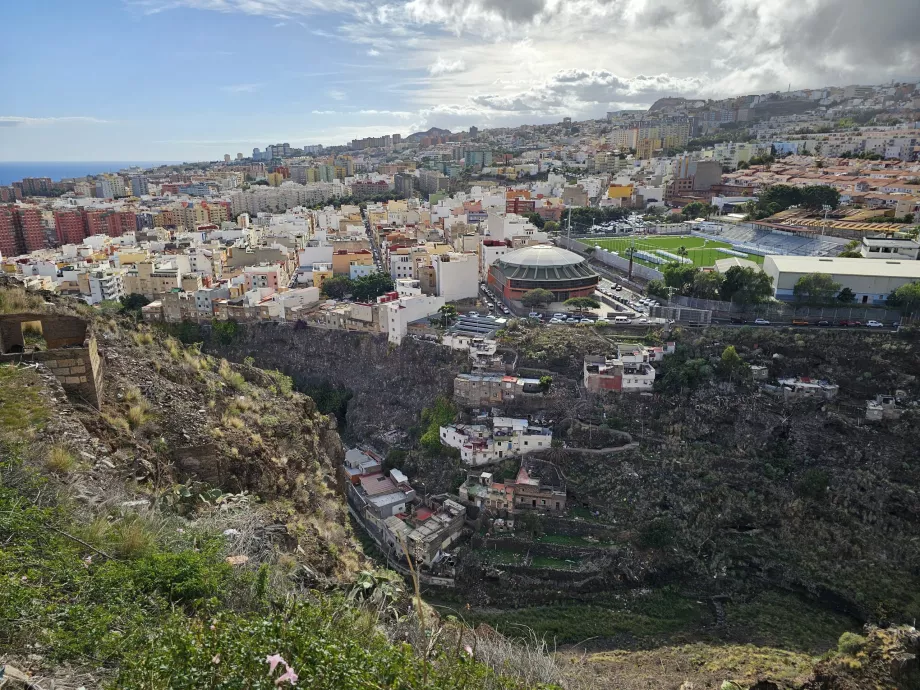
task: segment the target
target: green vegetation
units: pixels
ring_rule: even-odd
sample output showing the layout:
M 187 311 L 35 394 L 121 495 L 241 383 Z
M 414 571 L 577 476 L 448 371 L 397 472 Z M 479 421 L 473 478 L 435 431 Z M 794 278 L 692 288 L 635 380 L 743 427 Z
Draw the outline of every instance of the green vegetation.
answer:
M 793 289 L 793 293 L 797 302 L 801 304 L 819 305 L 831 303 L 835 301 L 842 288 L 841 284 L 835 282 L 830 274 L 822 273 L 811 273 L 798 279 Z
M 212 331 L 214 339 L 220 344 L 225 345 L 232 343 L 242 331 L 242 328 L 237 321 L 232 319 L 224 321 L 215 319 L 212 323 Z
M 353 392 L 344 388 L 337 388 L 325 382 L 318 385 L 304 388 L 300 391 L 313 399 L 319 411 L 323 414 L 335 416 L 340 428 L 344 428 L 346 424 L 347 405 L 353 396 Z
M 383 273 L 375 272 L 352 281 L 348 276 L 334 276 L 325 280 L 322 289 L 325 296 L 331 299 L 341 299 L 349 295 L 357 302 L 374 302 L 377 298 L 394 289 L 394 283 L 391 277 Z
M 753 304 L 765 301 L 772 296 L 772 279 L 761 271 L 746 267 L 733 266 L 723 274 L 712 271 L 706 273 L 695 266 L 673 263 L 665 266 L 662 270 L 664 280 L 650 280 L 647 287 L 649 293 L 665 299 L 669 298 L 670 288 L 674 288 L 675 294 L 705 299 L 732 301 L 742 304 Z
M 541 288 L 537 288 L 528 291 L 522 296 L 521 301 L 524 306 L 533 307 L 545 306 L 553 301 L 554 297 L 551 291 Z
M 568 308 L 575 311 L 586 311 L 592 309 L 596 309 L 600 307 L 600 302 L 592 297 L 578 297 L 565 300 L 564 305 Z
M 13 365 L 0 365 L 0 430 L 24 434 L 40 428 L 47 419 L 49 415 L 45 402 L 38 392 L 40 378 L 34 369 L 19 368 Z
M 719 259 L 729 258 L 729 255 L 718 251 L 719 248 L 732 249 L 732 244 L 689 235 L 679 236 L 646 236 L 639 238 L 624 237 L 620 238 L 585 238 L 578 240 L 587 246 L 598 246 L 626 257 L 629 249 L 633 246 L 637 249 L 652 253 L 659 249 L 679 254 L 681 247 L 687 250 L 685 255 L 696 267 L 710 267 Z M 655 265 L 635 255 L 634 261 L 661 270 L 661 264 Z M 744 258 L 759 264 L 763 264 L 763 256 L 751 254 Z
M 891 293 L 887 300 L 887 304 L 892 307 L 899 309 L 902 314 L 909 315 L 916 311 L 920 306 L 920 282 L 913 282 L 901 286 Z
M 706 218 L 714 212 L 715 207 L 701 202 L 695 201 L 688 204 L 681 209 L 681 215 L 686 219 Z
M 777 184 L 766 188 L 761 193 L 756 202 L 749 202 L 746 206 L 746 211 L 751 219 L 757 220 L 768 217 L 794 206 L 800 206 L 812 211 L 821 211 L 825 205 L 835 210 L 839 204 L 840 194 L 838 190 L 826 185 L 813 185 L 800 188 L 782 184 Z
M 449 449 L 440 442 L 440 427 L 453 423 L 457 414 L 457 409 L 451 400 L 443 396 L 439 396 L 435 401 L 432 408 L 424 408 L 421 415 L 421 421 L 425 428 L 420 438 L 420 444 L 430 454 L 446 453 Z

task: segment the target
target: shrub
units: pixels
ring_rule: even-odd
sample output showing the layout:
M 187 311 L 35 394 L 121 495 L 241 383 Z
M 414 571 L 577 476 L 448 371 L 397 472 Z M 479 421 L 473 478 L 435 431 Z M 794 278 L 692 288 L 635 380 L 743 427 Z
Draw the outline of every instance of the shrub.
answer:
M 812 468 L 806 471 L 796 486 L 796 491 L 800 496 L 813 499 L 819 499 L 823 497 L 828 487 L 830 475 L 826 471 Z
M 846 631 L 840 637 L 838 643 L 838 650 L 841 654 L 854 655 L 863 649 L 867 641 L 865 637 L 852 632 Z
M 245 378 L 239 373 L 234 371 L 226 360 L 222 360 L 218 372 L 223 381 L 230 387 L 235 390 L 243 390 L 245 387 Z
M 153 343 L 153 337 L 151 333 L 145 332 L 137 332 L 132 334 L 132 337 L 136 345 L 140 346 L 149 345 Z

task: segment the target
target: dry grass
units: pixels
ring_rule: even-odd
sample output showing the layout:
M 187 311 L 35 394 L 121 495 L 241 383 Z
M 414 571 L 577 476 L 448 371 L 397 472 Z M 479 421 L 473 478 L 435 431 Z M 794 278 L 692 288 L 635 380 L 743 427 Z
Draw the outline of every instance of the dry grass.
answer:
M 76 468 L 77 464 L 77 460 L 69 448 L 61 444 L 55 444 L 49 450 L 45 459 L 45 466 L 48 471 L 57 474 L 68 474 Z
M 103 412 L 101 415 L 104 420 L 115 430 L 126 434 L 130 432 L 131 429 L 128 422 L 124 417 L 108 412 Z
M 145 332 L 137 332 L 132 334 L 132 337 L 136 345 L 141 346 L 149 345 L 153 343 L 153 338 L 152 334 Z
M 143 396 L 139 388 L 132 386 L 127 388 L 124 394 L 124 399 L 127 403 L 132 404 L 136 404 L 143 400 Z
M 151 420 L 150 409 L 150 405 L 144 399 L 135 404 L 130 406 L 126 414 L 127 423 L 131 430 L 136 430 Z
M 20 288 L 16 287 L 4 288 L 0 290 L 0 314 L 10 314 L 22 312 L 43 312 L 45 303 L 43 298 L 35 294 L 31 294 Z
M 218 372 L 222 380 L 230 387 L 235 390 L 240 391 L 244 390 L 246 385 L 245 378 L 240 374 L 232 369 L 229 363 L 225 360 L 221 360 Z
M 171 359 L 178 361 L 183 357 L 182 349 L 178 341 L 173 338 L 168 338 L 166 341 L 166 348 Z
M 237 429 L 243 429 L 245 425 L 242 419 L 238 416 L 228 412 L 223 415 L 221 419 L 222 425 L 228 428 Z
M 145 519 L 139 516 L 133 516 L 114 526 L 109 540 L 115 552 L 123 558 L 136 558 L 149 552 L 156 545 L 158 537 L 158 531 L 155 526 Z

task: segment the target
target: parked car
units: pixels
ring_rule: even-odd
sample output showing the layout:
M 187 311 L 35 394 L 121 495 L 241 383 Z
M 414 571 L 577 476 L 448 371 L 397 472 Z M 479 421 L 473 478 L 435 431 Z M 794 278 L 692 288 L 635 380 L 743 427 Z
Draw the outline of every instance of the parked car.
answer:
M 557 319 L 564 320 L 567 318 L 567 314 L 561 313 L 554 313 L 552 318 Z
M 595 322 L 591 319 L 587 318 L 581 318 L 579 323 L 586 324 L 592 324 Z
M 821 327 L 827 327 L 831 325 L 831 323 L 827 320 L 821 320 L 817 322 L 817 325 Z
M 754 322 L 755 325 L 770 325 L 770 321 L 762 318 L 756 318 Z
M 480 314 L 476 311 L 469 311 L 467 314 L 467 316 L 472 317 L 478 317 L 479 315 Z
M 648 323 L 648 319 L 646 317 L 642 317 L 638 319 L 639 324 L 640 323 Z
M 807 326 L 811 324 L 807 321 L 808 320 L 799 319 L 793 319 L 792 321 L 792 325 L 795 326 Z
M 875 320 L 870 320 L 866 322 L 866 327 L 879 328 L 883 327 L 883 323 L 880 322 Z
M 541 319 L 542 319 L 542 314 L 537 312 L 531 312 L 528 314 L 528 318 Z
M 569 317 L 564 321 L 569 324 L 574 324 L 579 322 L 579 319 L 574 317 Z
M 606 318 L 600 317 L 602 318 L 598 318 L 595 322 L 596 325 L 603 325 L 608 324 L 611 322 Z
M 847 320 L 843 320 L 839 322 L 839 326 L 846 327 L 861 327 L 862 323 L 858 321 Z
M 549 321 L 550 324 L 560 324 L 565 323 L 563 319 L 553 317 Z
M 506 315 L 510 314 L 510 310 L 508 307 L 504 306 L 501 307 L 502 312 Z
M 731 317 L 729 321 L 733 324 L 745 324 L 747 323 L 745 319 L 738 317 Z

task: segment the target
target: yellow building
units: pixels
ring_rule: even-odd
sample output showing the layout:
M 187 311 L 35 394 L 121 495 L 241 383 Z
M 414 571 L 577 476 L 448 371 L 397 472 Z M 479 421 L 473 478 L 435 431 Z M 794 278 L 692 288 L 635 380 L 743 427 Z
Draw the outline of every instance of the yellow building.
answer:
M 135 249 L 137 250 L 122 250 L 116 253 L 119 266 L 124 266 L 136 264 L 145 261 L 149 258 L 149 254 L 147 250 Z
M 332 278 L 334 274 L 332 270 L 314 270 L 312 273 L 313 286 L 322 290 L 323 285 L 326 280 Z
M 339 275 L 350 276 L 351 265 L 366 265 L 371 266 L 374 264 L 373 255 L 368 249 L 356 252 L 346 251 L 340 251 L 333 254 L 332 259 L 332 271 L 334 275 Z
M 138 263 L 136 269 L 128 271 L 124 278 L 125 294 L 141 294 L 150 299 L 154 299 L 171 291 L 181 287 L 181 272 L 177 267 L 157 268 L 153 262 L 148 260 Z
M 634 189 L 633 185 L 622 185 L 612 184 L 608 186 L 607 197 L 609 199 L 628 199 L 632 197 Z
M 270 186 L 275 187 L 279 187 L 282 183 L 284 179 L 282 173 L 270 173 L 266 176 Z

